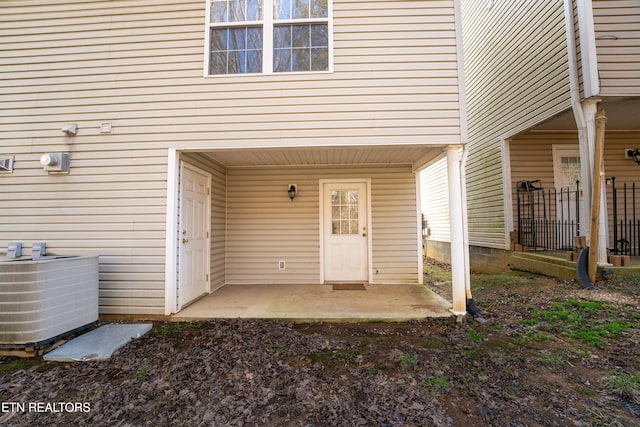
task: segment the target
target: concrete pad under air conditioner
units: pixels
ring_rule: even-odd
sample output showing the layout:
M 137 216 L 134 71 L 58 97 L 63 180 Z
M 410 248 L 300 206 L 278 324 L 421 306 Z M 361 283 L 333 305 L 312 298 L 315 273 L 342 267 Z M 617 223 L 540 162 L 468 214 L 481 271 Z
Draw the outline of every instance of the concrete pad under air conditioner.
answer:
M 152 324 L 108 324 L 100 327 L 76 338 L 48 353 L 44 356 L 44 360 L 65 362 L 72 361 L 82 361 L 105 360 L 111 357 L 113 353 L 133 339 L 141 337 L 152 328 Z

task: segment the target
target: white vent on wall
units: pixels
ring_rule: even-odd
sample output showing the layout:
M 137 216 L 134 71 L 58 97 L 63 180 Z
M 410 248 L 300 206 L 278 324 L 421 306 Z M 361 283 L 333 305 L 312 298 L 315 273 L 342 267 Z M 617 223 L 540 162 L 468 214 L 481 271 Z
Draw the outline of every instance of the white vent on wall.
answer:
M 0 171 L 3 172 L 13 172 L 14 159 L 13 155 L 9 157 L 0 157 Z

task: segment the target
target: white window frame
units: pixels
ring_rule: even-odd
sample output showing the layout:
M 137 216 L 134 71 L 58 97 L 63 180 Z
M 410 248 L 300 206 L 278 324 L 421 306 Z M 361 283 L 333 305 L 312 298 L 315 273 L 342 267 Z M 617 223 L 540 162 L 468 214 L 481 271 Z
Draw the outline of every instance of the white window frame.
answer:
M 293 19 L 274 22 L 274 4 L 275 0 L 263 0 L 263 21 L 252 21 L 232 22 L 217 24 L 211 22 L 211 4 L 213 0 L 206 0 L 206 15 L 203 76 L 219 78 L 221 77 L 242 76 L 271 75 L 304 74 L 322 74 L 333 73 L 334 67 L 333 42 L 333 0 L 327 0 L 328 14 L 327 18 Z M 274 39 L 274 27 L 278 24 L 284 24 L 288 25 L 303 24 L 325 23 L 326 22 L 328 26 L 328 53 L 329 65 L 328 70 L 319 70 L 299 71 L 277 72 L 273 72 Z M 237 27 L 248 27 L 260 25 L 263 29 L 263 64 L 261 73 L 245 73 L 209 74 L 211 57 L 210 53 L 211 29 L 217 26 L 226 28 Z

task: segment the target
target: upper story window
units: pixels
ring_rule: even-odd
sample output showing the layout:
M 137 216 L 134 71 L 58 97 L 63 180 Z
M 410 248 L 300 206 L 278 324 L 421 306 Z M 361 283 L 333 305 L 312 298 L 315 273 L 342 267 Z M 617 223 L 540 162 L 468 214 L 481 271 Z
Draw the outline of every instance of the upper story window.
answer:
M 330 71 L 331 67 L 331 16 L 330 0 L 208 0 L 208 32 L 207 36 L 208 56 L 207 74 L 214 75 L 227 74 Z

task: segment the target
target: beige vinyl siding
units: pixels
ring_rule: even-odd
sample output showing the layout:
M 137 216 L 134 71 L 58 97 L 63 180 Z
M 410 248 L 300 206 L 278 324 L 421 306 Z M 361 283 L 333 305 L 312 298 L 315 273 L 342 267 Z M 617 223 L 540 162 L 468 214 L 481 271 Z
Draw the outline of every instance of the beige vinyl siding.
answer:
M 315 284 L 320 283 L 320 233 L 319 179 L 371 178 L 371 204 L 373 261 L 374 283 L 417 283 L 418 277 L 417 230 L 415 196 L 415 178 L 410 166 L 386 167 L 382 166 L 335 167 L 246 168 L 229 168 L 228 173 L 227 249 L 227 283 L 250 283 Z M 298 185 L 298 194 L 293 202 L 288 198 L 287 185 L 293 183 Z M 286 270 L 278 270 L 278 261 L 286 261 Z
M 430 233 L 428 240 L 443 242 L 450 242 L 450 228 L 449 209 L 447 159 L 444 156 L 422 171 L 420 175 L 421 189 L 421 210 L 426 220 Z
M 566 145 L 574 144 L 578 149 L 578 139 L 577 132 L 544 131 L 532 131 L 513 139 L 510 145 L 511 163 L 512 191 L 514 225 L 517 223 L 517 210 L 516 183 L 521 180 L 527 180 L 540 179 L 544 188 L 554 188 L 553 155 L 552 150 L 553 144 Z M 632 160 L 624 158 L 624 148 L 634 147 L 640 137 L 640 131 L 619 131 L 607 130 L 605 137 L 604 164 L 606 178 L 616 177 L 616 185 L 619 189 L 624 183 L 640 185 L 640 181 L 637 166 Z M 609 220 L 611 224 L 613 214 L 612 185 L 605 185 L 607 201 Z M 622 210 L 622 200 L 619 200 L 618 206 Z M 610 239 L 612 239 L 612 232 L 610 231 Z
M 640 4 L 637 0 L 615 1 L 601 1 L 593 1 L 594 21 L 599 74 L 601 87 L 601 96 L 611 96 L 640 95 Z
M 12 102 L 7 121 L 8 137 L 36 137 L 70 115 L 82 127 L 94 127 L 98 121 L 111 119 L 118 130 L 112 143 L 126 142 L 125 135 L 141 135 L 139 142 L 157 146 L 177 145 L 192 148 L 234 145 L 306 145 L 398 143 L 454 143 L 459 141 L 459 125 L 453 9 L 449 1 L 350 2 L 334 0 L 335 73 L 303 73 L 268 75 L 215 76 L 202 78 L 205 1 L 152 2 L 137 0 L 87 2 L 79 5 L 50 2 L 45 6 L 16 6 L 24 2 L 3 2 L 1 38 L 10 48 L 3 52 L 5 66 L 0 72 L 0 83 Z M 179 142 L 166 136 L 180 134 Z M 87 137 L 87 143 L 98 143 L 97 139 Z
M 211 214 L 210 261 L 210 287 L 213 291 L 225 284 L 225 258 L 226 236 L 226 168 L 215 162 L 207 156 L 201 153 L 180 153 L 180 159 L 191 165 L 195 166 L 211 174 L 211 206 L 210 210 Z M 176 245 L 180 238 L 179 234 L 176 238 Z
M 164 314 L 167 149 L 203 149 L 253 147 L 390 144 L 444 144 L 460 142 L 453 8 L 451 1 L 333 1 L 335 73 L 302 73 L 278 75 L 203 77 L 205 0 L 50 0 L 5 0 L 0 2 L 0 155 L 15 155 L 15 172 L 0 175 L 3 197 L 0 203 L 0 249 L 10 241 L 47 242 L 52 254 L 100 254 L 100 309 L 102 313 Z M 44 152 L 67 151 L 71 154 L 71 174 L 64 176 L 47 175 L 37 161 Z M 66 123 L 78 123 L 78 136 L 66 138 L 60 130 Z M 100 133 L 103 121 L 113 124 L 112 133 Z M 212 267 L 223 262 L 212 258 Z
M 533 131 L 512 139 L 509 145 L 510 149 L 511 171 L 511 187 L 512 193 L 514 228 L 517 228 L 517 182 L 527 180 L 541 180 L 540 185 L 546 189 L 555 188 L 553 162 L 553 145 L 574 145 L 578 149 L 578 141 L 577 132 Z
M 466 172 L 467 178 L 469 240 L 472 245 L 505 248 L 505 233 L 502 172 L 502 139 L 513 136 L 570 107 L 569 80 L 567 63 L 565 29 L 562 1 L 493 2 L 493 8 L 487 8 L 487 2 L 462 0 L 463 36 L 469 132 L 469 155 Z

